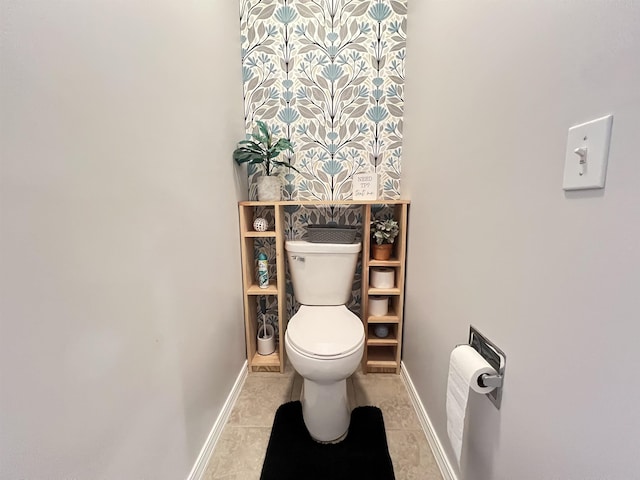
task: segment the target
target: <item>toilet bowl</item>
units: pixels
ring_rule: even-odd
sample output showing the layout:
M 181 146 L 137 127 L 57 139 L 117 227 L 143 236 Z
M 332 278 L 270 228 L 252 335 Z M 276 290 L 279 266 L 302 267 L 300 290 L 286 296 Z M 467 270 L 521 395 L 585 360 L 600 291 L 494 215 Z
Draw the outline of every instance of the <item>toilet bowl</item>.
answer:
M 289 322 L 285 334 L 285 349 L 293 367 L 304 379 L 301 399 L 304 422 L 312 438 L 321 442 L 338 442 L 346 433 L 349 427 L 350 413 L 345 380 L 357 369 L 363 355 L 365 342 L 364 327 L 359 317 L 347 309 L 345 305 L 351 295 L 351 288 L 361 244 L 316 244 L 303 241 L 286 241 L 285 246 L 296 300 L 302 305 Z
M 360 319 L 343 305 L 337 306 L 302 306 L 290 320 L 285 335 L 285 347 L 292 366 L 304 378 L 303 391 L 301 398 L 304 422 L 312 438 L 321 442 L 332 442 L 341 439 L 347 432 L 350 420 L 350 411 L 345 380 L 357 369 L 363 355 L 365 340 L 364 330 Z

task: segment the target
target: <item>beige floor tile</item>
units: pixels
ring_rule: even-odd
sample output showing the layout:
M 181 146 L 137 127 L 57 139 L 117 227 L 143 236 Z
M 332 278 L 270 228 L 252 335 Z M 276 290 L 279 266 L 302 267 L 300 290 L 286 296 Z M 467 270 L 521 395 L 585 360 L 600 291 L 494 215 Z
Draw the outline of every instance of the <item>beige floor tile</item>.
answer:
M 203 480 L 259 480 L 271 429 L 264 427 L 236 427 L 227 424 L 218 442 L 203 476 Z
M 236 403 L 231 413 L 228 424 L 234 426 L 271 427 L 273 422 L 276 410 L 280 405 L 289 401 L 294 380 L 293 376 L 284 377 L 279 374 L 273 374 L 269 377 L 251 373 L 247 378 Z
M 390 453 L 394 466 L 395 477 L 399 480 L 442 480 L 442 477 L 426 439 L 424 433 L 420 430 L 387 430 L 387 439 Z
M 205 480 L 259 480 L 260 472 L 257 473 L 249 471 L 244 471 L 236 473 L 221 473 L 217 475 L 210 477 L 205 477 Z
M 249 373 L 229 420 L 217 445 L 204 476 L 205 480 L 258 480 L 261 470 L 275 413 L 281 404 L 300 398 L 303 380 L 288 364 L 285 374 L 269 373 Z M 351 406 L 375 405 L 383 411 L 389 447 L 397 480 L 442 480 L 441 476 L 418 420 L 401 377 L 394 374 L 365 374 L 359 371 L 347 380 L 347 392 Z
M 361 375 L 357 374 L 352 377 L 357 404 L 361 406 L 370 405 L 377 406 L 382 410 L 386 429 L 415 429 L 419 422 L 401 377 L 393 374 L 375 374 Z

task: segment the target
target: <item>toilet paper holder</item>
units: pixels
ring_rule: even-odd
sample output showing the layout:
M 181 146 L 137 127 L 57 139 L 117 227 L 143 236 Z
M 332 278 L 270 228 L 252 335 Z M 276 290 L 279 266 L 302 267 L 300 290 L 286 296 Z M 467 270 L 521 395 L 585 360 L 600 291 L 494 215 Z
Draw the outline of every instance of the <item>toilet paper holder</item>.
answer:
M 492 391 L 486 394 L 495 406 L 499 409 L 501 404 L 502 392 L 506 362 L 506 354 L 492 342 L 479 332 L 476 328 L 471 325 L 470 327 L 468 344 L 478 352 L 496 371 L 497 375 L 484 374 L 478 381 L 480 386 L 495 387 Z

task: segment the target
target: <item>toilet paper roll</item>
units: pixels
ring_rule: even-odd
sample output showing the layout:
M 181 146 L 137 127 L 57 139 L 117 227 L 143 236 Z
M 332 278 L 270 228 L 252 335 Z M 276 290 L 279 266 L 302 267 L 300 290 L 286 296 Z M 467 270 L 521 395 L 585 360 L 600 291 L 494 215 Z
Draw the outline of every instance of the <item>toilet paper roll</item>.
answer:
M 376 267 L 371 269 L 370 274 L 370 285 L 375 288 L 394 288 L 394 278 L 395 272 L 393 268 L 380 267 Z
M 457 460 L 459 465 L 463 444 L 465 420 L 470 390 L 482 394 L 491 392 L 495 387 L 483 387 L 477 382 L 483 374 L 496 374 L 495 369 L 474 349 L 468 345 L 463 345 L 455 348 L 452 352 L 450 358 L 446 403 L 447 421 L 447 432 Z
M 369 310 L 368 314 L 371 316 L 385 316 L 388 312 L 388 303 L 389 297 L 385 296 L 378 297 L 369 297 Z

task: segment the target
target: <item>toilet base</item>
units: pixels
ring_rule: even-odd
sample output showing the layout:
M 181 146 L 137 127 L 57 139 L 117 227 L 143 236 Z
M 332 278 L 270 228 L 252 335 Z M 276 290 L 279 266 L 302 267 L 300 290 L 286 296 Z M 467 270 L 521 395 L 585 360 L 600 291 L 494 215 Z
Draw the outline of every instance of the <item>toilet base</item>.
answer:
M 326 443 L 334 443 L 343 439 L 348 430 L 350 421 L 350 409 L 347 395 L 346 380 L 344 379 L 328 384 L 320 384 L 308 379 L 304 379 L 303 390 L 301 399 L 304 422 L 310 434 L 315 441 Z

